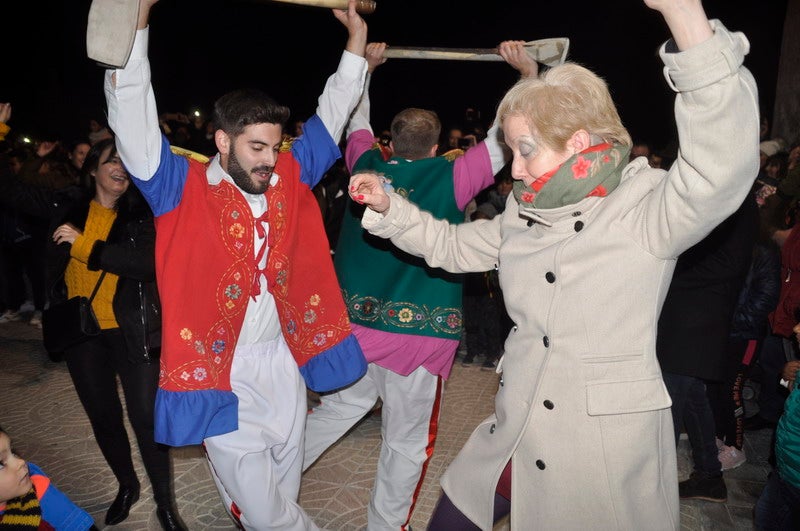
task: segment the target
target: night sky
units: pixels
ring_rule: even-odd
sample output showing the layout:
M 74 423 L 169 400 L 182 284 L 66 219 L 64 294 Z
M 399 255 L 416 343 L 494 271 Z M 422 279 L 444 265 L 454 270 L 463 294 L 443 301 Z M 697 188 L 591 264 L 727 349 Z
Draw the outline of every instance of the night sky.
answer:
M 346 31 L 327 9 L 252 0 L 161 0 L 152 12 L 150 54 L 159 112 L 189 112 L 196 108 L 209 111 L 215 98 L 232 88 L 259 87 L 292 109 L 292 119 L 303 119 L 312 113 L 326 77 L 334 71 L 346 39 Z M 624 123 L 635 138 L 645 138 L 660 148 L 673 138 L 672 94 L 664 82 L 656 50 L 668 34 L 662 18 L 638 0 L 550 2 L 532 1 L 377 0 L 377 12 L 365 16 L 370 29 L 370 39 L 398 46 L 491 47 L 506 39 L 571 38 L 570 59 L 593 69 L 608 81 Z M 103 117 L 102 69 L 85 57 L 85 34 L 89 0 L 13 2 L 22 15 L 11 17 L 9 2 L 3 4 L 5 65 L 0 81 L 0 100 L 13 103 L 12 127 L 14 132 L 70 139 L 86 133 L 89 116 Z M 373 129 L 385 129 L 396 112 L 408 106 L 436 109 L 446 126 L 459 120 L 467 106 L 476 107 L 487 122 L 506 89 L 518 78 L 516 72 L 504 63 L 433 61 L 394 59 L 379 68 L 371 85 Z M 709 17 L 722 19 L 730 29 L 745 31 L 751 41 L 751 52 L 745 62 L 755 75 L 766 115 L 772 112 L 786 0 L 708 0 L 704 3 Z

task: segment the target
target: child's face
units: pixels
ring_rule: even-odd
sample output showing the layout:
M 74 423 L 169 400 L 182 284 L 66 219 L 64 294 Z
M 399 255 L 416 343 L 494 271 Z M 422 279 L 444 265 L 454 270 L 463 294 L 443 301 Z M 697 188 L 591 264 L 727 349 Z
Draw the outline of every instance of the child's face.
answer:
M 0 503 L 4 503 L 12 499 L 25 495 L 32 487 L 27 464 L 24 460 L 12 453 L 10 442 L 10 438 L 4 433 L 0 432 Z

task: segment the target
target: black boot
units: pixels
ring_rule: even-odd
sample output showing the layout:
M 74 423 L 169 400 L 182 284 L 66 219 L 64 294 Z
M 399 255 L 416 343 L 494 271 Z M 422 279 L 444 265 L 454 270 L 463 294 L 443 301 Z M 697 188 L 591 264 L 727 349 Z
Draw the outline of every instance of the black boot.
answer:
M 164 531 L 188 531 L 188 529 L 178 513 L 176 508 L 172 504 L 166 505 L 167 504 L 157 506 L 156 514 L 161 525 Z
M 108 525 L 115 525 L 125 520 L 128 516 L 132 505 L 139 499 L 140 491 L 140 486 L 138 482 L 130 485 L 120 485 L 119 492 L 106 513 L 105 523 Z

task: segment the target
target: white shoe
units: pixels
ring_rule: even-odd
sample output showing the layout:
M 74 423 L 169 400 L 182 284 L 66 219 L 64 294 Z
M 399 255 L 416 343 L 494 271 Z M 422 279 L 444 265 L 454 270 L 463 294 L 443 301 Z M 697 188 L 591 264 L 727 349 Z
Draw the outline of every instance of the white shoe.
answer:
M 746 456 L 743 450 L 740 450 L 734 447 L 725 445 L 723 444 L 719 451 L 718 457 L 723 471 L 734 469 L 746 462 Z
M 42 328 L 42 312 L 37 310 L 33 314 L 29 322 L 29 324 L 40 329 Z
M 21 316 L 18 312 L 10 310 L 6 310 L 0 317 L 0 324 L 5 323 L 17 321 L 21 320 Z

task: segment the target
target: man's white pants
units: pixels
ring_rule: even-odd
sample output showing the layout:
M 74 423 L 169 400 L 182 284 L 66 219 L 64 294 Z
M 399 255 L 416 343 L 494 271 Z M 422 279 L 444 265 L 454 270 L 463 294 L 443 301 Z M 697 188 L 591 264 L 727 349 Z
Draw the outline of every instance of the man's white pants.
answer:
M 270 530 L 293 531 L 317 530 L 318 528 L 297 504 L 303 455 L 304 431 L 307 408 L 305 385 L 297 366 L 283 338 L 271 342 L 237 347 L 233 358 L 230 381 L 232 389 L 238 399 L 238 431 L 207 438 L 204 443 L 212 475 L 227 510 L 245 529 L 263 531 Z
M 441 394 L 441 379 L 421 367 L 407 376 L 402 376 L 370 362 L 366 376 L 340 392 L 321 396 L 321 404 L 309 413 L 306 426 L 306 443 L 303 469 L 307 468 L 332 444 L 373 408 L 379 396 L 382 400 L 382 443 L 375 483 L 368 509 L 368 531 L 388 530 L 397 531 L 408 521 L 418 484 L 422 481 L 423 467 L 433 450 Z

